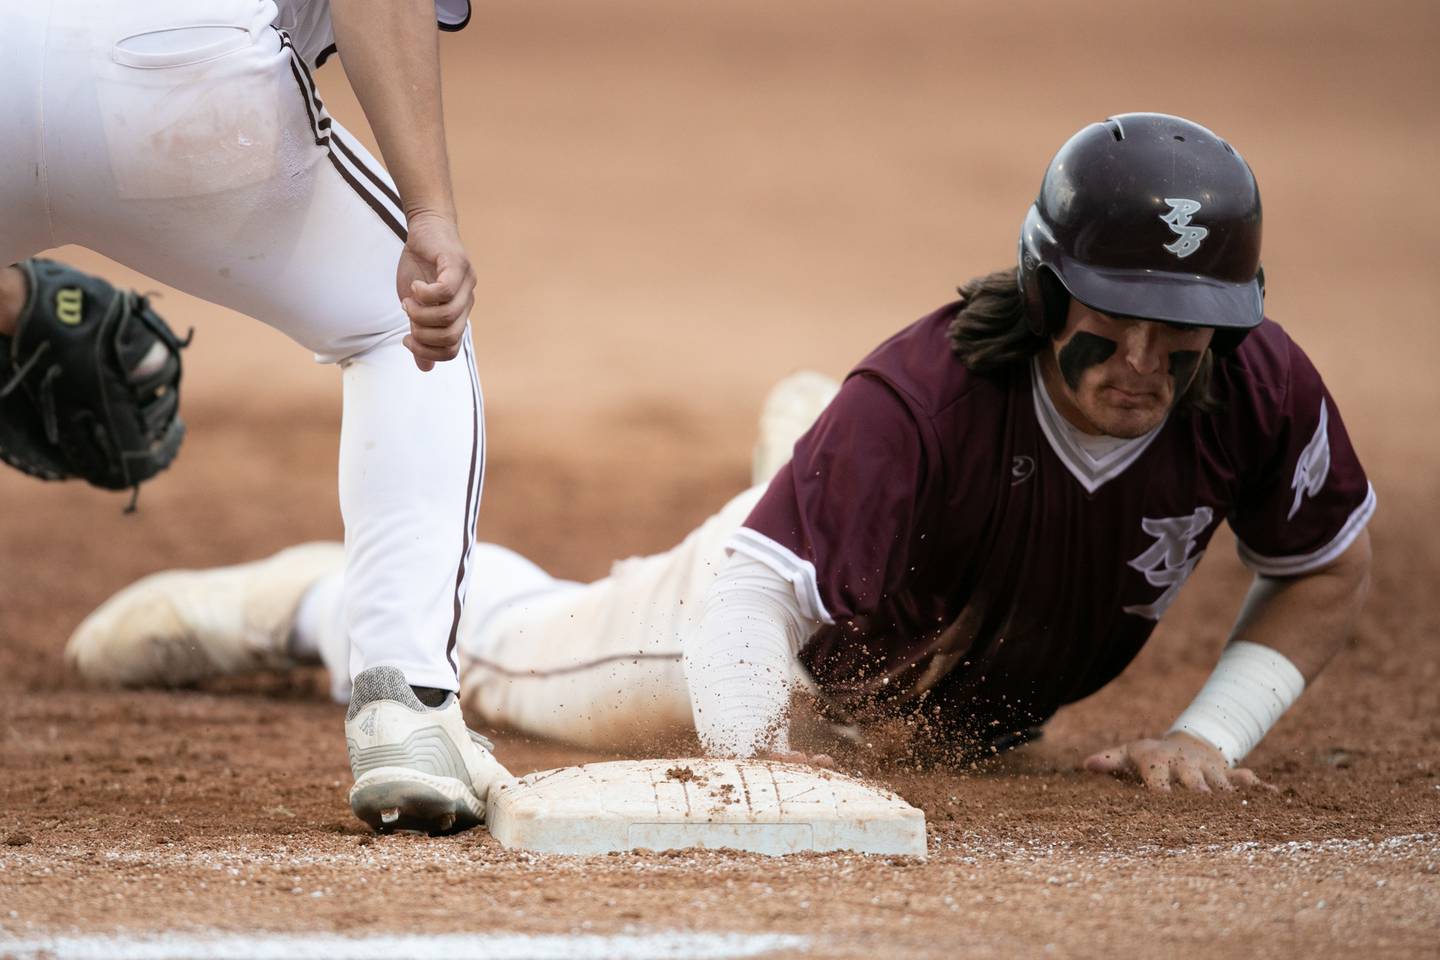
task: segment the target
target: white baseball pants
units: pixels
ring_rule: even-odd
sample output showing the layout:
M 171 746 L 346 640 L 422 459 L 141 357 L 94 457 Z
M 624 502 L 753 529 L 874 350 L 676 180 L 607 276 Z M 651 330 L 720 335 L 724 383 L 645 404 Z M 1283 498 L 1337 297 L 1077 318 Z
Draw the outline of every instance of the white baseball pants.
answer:
M 277 11 L 271 0 L 39 0 L 5 4 L 0 44 L 0 265 L 67 243 L 84 245 L 163 282 L 270 324 L 343 373 L 344 403 L 338 487 L 347 536 L 343 612 L 352 672 L 383 663 L 400 667 L 412 684 L 457 689 L 457 644 L 485 459 L 482 402 L 469 341 L 458 359 L 421 374 L 400 342 L 409 325 L 398 303 L 394 279 L 405 226 L 394 188 L 381 166 L 326 112 L 304 65 L 283 33 L 271 26 Z

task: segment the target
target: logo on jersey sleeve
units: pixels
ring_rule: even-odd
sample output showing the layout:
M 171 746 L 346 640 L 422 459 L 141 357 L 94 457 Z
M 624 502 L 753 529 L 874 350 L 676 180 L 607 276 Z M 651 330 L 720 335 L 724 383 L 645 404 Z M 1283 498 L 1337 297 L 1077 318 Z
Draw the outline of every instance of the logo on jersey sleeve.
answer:
M 1195 552 L 1197 538 L 1209 527 L 1214 516 L 1212 508 L 1201 506 L 1190 516 L 1155 519 L 1143 518 L 1141 522 L 1142 530 L 1155 538 L 1155 542 L 1139 556 L 1128 562 L 1128 566 L 1142 573 L 1150 585 L 1164 588 L 1159 597 L 1149 604 L 1125 606 L 1123 612 L 1158 621 L 1178 595 L 1180 589 L 1205 552 Z
M 1201 205 L 1198 201 L 1182 198 L 1165 198 L 1164 202 L 1170 205 L 1171 209 L 1160 217 L 1178 237 L 1173 243 L 1163 245 L 1165 249 L 1182 259 L 1196 252 L 1209 232 L 1205 227 L 1191 225 L 1191 218 L 1200 210 Z
M 1321 399 L 1318 427 L 1314 435 L 1299 455 L 1292 480 L 1294 499 L 1287 516 L 1287 522 L 1296 515 L 1305 496 L 1313 497 L 1320 492 L 1328 475 L 1331 462 L 1331 456 L 1328 438 L 1328 413 L 1326 403 Z

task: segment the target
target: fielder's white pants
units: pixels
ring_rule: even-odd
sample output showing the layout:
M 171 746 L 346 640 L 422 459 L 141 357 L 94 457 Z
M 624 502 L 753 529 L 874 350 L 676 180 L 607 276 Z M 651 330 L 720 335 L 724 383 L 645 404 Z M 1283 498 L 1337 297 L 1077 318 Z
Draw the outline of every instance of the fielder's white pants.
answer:
M 272 23 L 277 11 L 271 0 L 7 0 L 0 25 L 0 265 L 67 243 L 84 245 L 165 283 L 261 320 L 343 370 L 344 408 L 339 471 L 347 557 L 343 610 L 353 672 L 381 663 L 401 667 L 412 684 L 457 689 L 457 637 L 484 461 L 482 401 L 468 338 L 461 357 L 422 375 L 400 341 L 408 326 L 394 288 L 404 220 L 385 170 L 324 109 L 304 66 Z M 285 496 L 286 478 L 278 476 L 272 496 Z
M 486 590 L 467 607 L 461 626 L 461 698 L 466 709 L 491 724 L 543 738 L 595 749 L 643 750 L 654 739 L 694 730 L 689 692 L 681 664 L 683 647 L 698 630 L 707 590 L 726 559 L 724 544 L 745 519 L 766 488 L 760 484 L 737 496 L 672 549 L 664 553 L 618 561 L 607 577 L 588 584 L 556 580 L 516 552 L 489 543 L 476 546 L 473 569 Z M 337 612 L 343 587 L 340 573 L 320 580 L 305 598 L 300 625 L 315 624 L 320 636 L 306 639 L 306 646 L 318 648 L 335 681 L 348 656 Z M 348 694 L 348 684 L 336 682 L 333 693 L 342 701 Z

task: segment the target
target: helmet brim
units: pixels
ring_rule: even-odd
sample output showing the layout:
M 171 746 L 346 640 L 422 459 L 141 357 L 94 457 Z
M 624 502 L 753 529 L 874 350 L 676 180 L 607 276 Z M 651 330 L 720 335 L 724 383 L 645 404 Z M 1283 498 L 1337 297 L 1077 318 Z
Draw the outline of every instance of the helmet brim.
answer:
M 1116 316 L 1132 317 L 1195 326 L 1247 330 L 1258 326 L 1263 318 L 1263 292 L 1259 278 L 1243 283 L 1230 283 L 1201 275 L 1148 270 L 1105 268 L 1082 264 L 1063 255 L 1050 268 L 1072 297 L 1093 309 Z

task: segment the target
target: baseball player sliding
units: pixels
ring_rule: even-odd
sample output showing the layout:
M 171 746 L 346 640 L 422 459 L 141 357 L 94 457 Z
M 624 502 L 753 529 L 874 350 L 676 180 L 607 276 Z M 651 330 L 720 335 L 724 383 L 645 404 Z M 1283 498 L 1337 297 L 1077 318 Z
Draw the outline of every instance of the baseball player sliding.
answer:
M 350 645 L 344 672 L 355 680 L 347 733 L 356 776 L 351 807 L 368 822 L 441 829 L 478 822 L 489 782 L 502 770 L 460 719 L 456 649 L 485 460 L 482 403 L 467 325 L 475 279 L 457 229 L 441 110 L 436 24 L 458 30 L 470 16 L 467 0 L 149 0 L 46 0 L 7 6 L 0 38 L 0 265 L 67 242 L 88 246 L 174 287 L 256 317 L 342 370 L 344 399 L 339 492 L 346 529 L 344 593 L 336 607 Z M 92 303 L 109 295 L 52 265 L 5 275 L 11 306 L 0 324 L 11 363 L 3 387 L 8 398 L 25 396 L 42 411 L 43 440 L 64 447 L 67 426 L 80 422 L 64 393 L 75 372 L 57 359 L 60 339 L 37 331 L 96 326 L 104 319 Z M 326 111 L 310 72 L 337 48 L 388 165 L 389 173 Z M 121 456 L 120 487 L 165 465 L 180 443 L 176 428 L 160 438 L 165 455 L 132 472 Z M 139 360 L 118 364 L 124 380 L 148 369 Z M 446 776 L 436 776 L 420 757 L 444 756 Z M 160 406 L 156 417 L 174 425 L 173 407 Z
M 1195 567 L 1219 523 L 1228 521 L 1255 576 L 1214 673 L 1170 729 L 1090 756 L 1087 769 L 1136 777 L 1153 789 L 1223 790 L 1260 783 L 1242 761 L 1349 637 L 1366 590 L 1370 556 L 1366 525 L 1376 502 L 1333 401 L 1303 351 L 1262 312 L 1261 203 L 1250 167 L 1228 143 L 1200 125 L 1172 116 L 1131 113 L 1084 127 L 1055 155 L 1021 229 L 1019 264 L 966 282 L 959 298 L 886 339 L 837 386 L 813 374 L 787 380 L 767 402 L 756 461 L 757 481 L 666 554 L 618 562 L 608 577 L 590 584 L 562 583 L 504 547 L 479 545 L 472 572 L 488 585 L 484 602 L 470 605 L 459 627 L 463 703 L 486 722 L 586 746 L 642 746 L 661 731 L 692 726 L 709 752 L 825 761 L 789 752 L 786 709 L 796 688 L 809 688 L 841 726 L 900 716 L 916 731 L 917 747 L 941 758 L 993 753 L 1032 738 L 1057 709 L 1105 686 L 1135 657 Z M 353 639 L 342 612 L 349 585 L 335 545 L 305 545 L 241 568 L 160 574 L 127 588 L 96 611 L 71 638 L 67 656 L 92 681 L 134 685 L 190 682 L 205 676 L 317 660 L 329 666 L 343 700 Z

